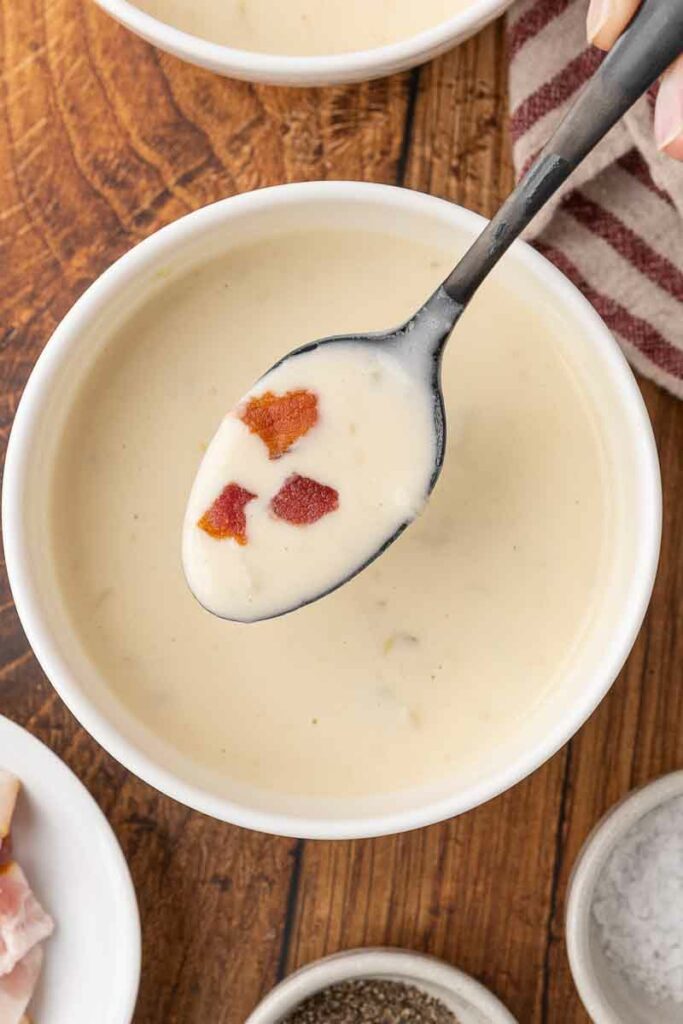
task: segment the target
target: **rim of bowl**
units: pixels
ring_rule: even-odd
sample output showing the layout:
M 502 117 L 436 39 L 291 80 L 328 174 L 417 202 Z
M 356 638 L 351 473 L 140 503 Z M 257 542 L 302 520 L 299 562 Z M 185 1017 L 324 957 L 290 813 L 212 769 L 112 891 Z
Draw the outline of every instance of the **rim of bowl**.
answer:
M 277 1024 L 305 999 L 334 984 L 364 978 L 386 978 L 420 986 L 420 983 L 437 986 L 471 1003 L 472 1008 L 483 1014 L 489 1024 L 517 1024 L 515 1019 L 501 1001 L 486 987 L 472 976 L 436 957 L 427 954 L 399 948 L 382 947 L 353 949 L 333 954 L 307 964 L 290 975 L 274 987 L 255 1008 L 244 1024 Z
M 603 994 L 603 990 L 597 978 L 590 953 L 590 929 L 592 898 L 599 876 L 617 844 L 641 818 L 667 801 L 683 794 L 683 769 L 668 774 L 631 792 L 607 811 L 590 833 L 579 854 L 570 878 L 565 927 L 569 964 L 577 990 L 585 1008 L 596 1024 L 627 1024 L 614 1010 Z
M 101 746 L 138 777 L 186 805 L 232 824 L 293 838 L 334 839 L 359 838 L 399 833 L 445 820 L 489 801 L 537 769 L 568 741 L 599 704 L 615 680 L 632 647 L 648 606 L 657 568 L 661 531 L 661 486 L 657 453 L 651 425 L 638 385 L 612 334 L 587 300 L 562 273 L 524 241 L 514 242 L 513 251 L 517 262 L 548 288 L 563 307 L 571 309 L 590 333 L 633 422 L 639 446 L 634 450 L 644 524 L 630 591 L 612 641 L 596 665 L 592 681 L 539 744 L 534 744 L 493 777 L 417 807 L 368 816 L 327 818 L 261 810 L 207 791 L 161 766 L 118 731 L 84 693 L 44 619 L 40 588 L 35 582 L 28 557 L 22 506 L 34 429 L 53 378 L 66 352 L 79 344 L 82 326 L 104 305 L 131 285 L 148 264 L 159 261 L 205 231 L 238 216 L 294 203 L 371 203 L 431 215 L 437 214 L 453 226 L 473 233 L 482 230 L 486 218 L 445 200 L 396 186 L 344 181 L 283 184 L 234 196 L 189 213 L 145 239 L 116 261 L 81 296 L 59 324 L 37 360 L 17 409 L 7 449 L 2 495 L 2 523 L 7 571 L 16 608 L 32 649 L 49 680 L 81 724 Z
M 250 81 L 281 85 L 315 86 L 358 82 L 398 72 L 437 56 L 472 35 L 506 10 L 514 0 L 472 0 L 468 7 L 449 18 L 404 40 L 374 48 L 338 54 L 311 56 L 292 56 L 249 51 L 212 42 L 174 27 L 143 11 L 128 0 L 94 0 L 98 5 L 116 20 L 147 41 L 188 62 L 202 66 L 221 74 Z

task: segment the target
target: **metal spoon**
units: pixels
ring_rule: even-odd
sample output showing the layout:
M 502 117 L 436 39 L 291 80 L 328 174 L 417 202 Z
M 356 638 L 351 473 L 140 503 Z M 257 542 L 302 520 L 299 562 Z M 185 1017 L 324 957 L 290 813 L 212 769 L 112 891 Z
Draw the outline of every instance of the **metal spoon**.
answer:
M 442 285 L 403 326 L 383 333 L 332 337 L 305 345 L 289 353 L 272 368 L 324 346 L 348 344 L 378 347 L 394 356 L 416 378 L 416 387 L 428 380 L 433 397 L 434 453 L 433 469 L 427 492 L 428 497 L 440 474 L 445 456 L 446 428 L 440 371 L 443 349 L 466 306 L 486 277 L 536 214 L 602 138 L 683 51 L 683 0 L 646 0 L 634 19 L 590 80 L 528 172 Z M 413 520 L 408 518 L 369 555 L 350 565 L 347 573 L 308 597 L 296 596 L 292 604 L 252 616 L 228 614 L 209 607 L 215 614 L 239 621 L 254 621 L 281 615 L 323 597 L 355 576 L 387 549 Z M 191 589 L 194 581 L 186 563 L 185 569 Z

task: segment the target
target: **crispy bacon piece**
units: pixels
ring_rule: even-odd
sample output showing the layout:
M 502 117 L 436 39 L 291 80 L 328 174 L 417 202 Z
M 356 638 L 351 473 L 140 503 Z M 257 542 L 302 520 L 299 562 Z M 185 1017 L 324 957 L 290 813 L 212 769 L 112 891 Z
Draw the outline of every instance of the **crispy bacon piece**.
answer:
M 39 943 L 48 937 L 53 931 L 53 922 L 40 905 L 31 890 L 24 873 L 16 862 L 10 862 L 0 867 L 0 977 L 12 972 L 18 963 Z
M 339 507 L 339 494 L 335 489 L 310 478 L 295 474 L 288 478 L 270 503 L 271 510 L 275 516 L 294 525 L 310 525 Z
M 227 485 L 211 506 L 198 521 L 197 525 L 212 537 L 219 540 L 231 538 L 244 547 L 247 543 L 245 506 L 257 496 L 234 482 Z
M 0 977 L 0 1024 L 28 1024 L 28 1018 L 24 1015 L 33 994 L 41 971 L 43 959 L 43 948 L 37 945 L 32 948 L 10 973 Z
M 284 454 L 318 422 L 318 397 L 312 392 L 304 389 L 290 391 L 279 396 L 269 391 L 251 399 L 238 414 L 251 432 L 257 434 L 266 445 L 271 460 L 279 458 Z

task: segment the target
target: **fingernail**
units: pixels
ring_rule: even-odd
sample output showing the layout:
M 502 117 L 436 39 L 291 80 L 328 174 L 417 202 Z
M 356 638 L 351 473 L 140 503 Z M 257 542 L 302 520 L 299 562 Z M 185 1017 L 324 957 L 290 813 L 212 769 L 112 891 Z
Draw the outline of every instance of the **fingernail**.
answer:
M 610 19 L 611 11 L 611 0 L 591 0 L 587 16 L 587 37 L 589 42 L 594 43 L 599 35 Z
M 665 150 L 683 134 L 683 60 L 679 59 L 675 65 L 666 73 L 662 79 L 658 95 L 655 112 L 655 136 L 659 150 Z

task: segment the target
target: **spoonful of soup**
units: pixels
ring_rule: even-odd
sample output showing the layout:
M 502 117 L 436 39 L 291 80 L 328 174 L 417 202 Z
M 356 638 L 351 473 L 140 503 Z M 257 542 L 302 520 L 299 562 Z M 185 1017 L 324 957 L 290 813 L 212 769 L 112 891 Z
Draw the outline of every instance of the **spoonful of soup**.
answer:
M 613 125 L 683 50 L 683 3 L 679 0 L 645 0 L 637 16 L 601 65 L 527 174 L 441 286 L 405 324 L 382 333 L 325 338 L 292 351 L 271 368 L 224 418 L 201 463 L 190 494 L 183 529 L 183 564 L 188 584 L 199 602 L 213 614 L 235 621 L 252 622 L 284 614 L 320 598 L 347 582 L 387 549 L 422 510 L 439 477 L 444 461 L 446 429 L 439 368 L 445 344 L 474 293 L 515 239 Z

